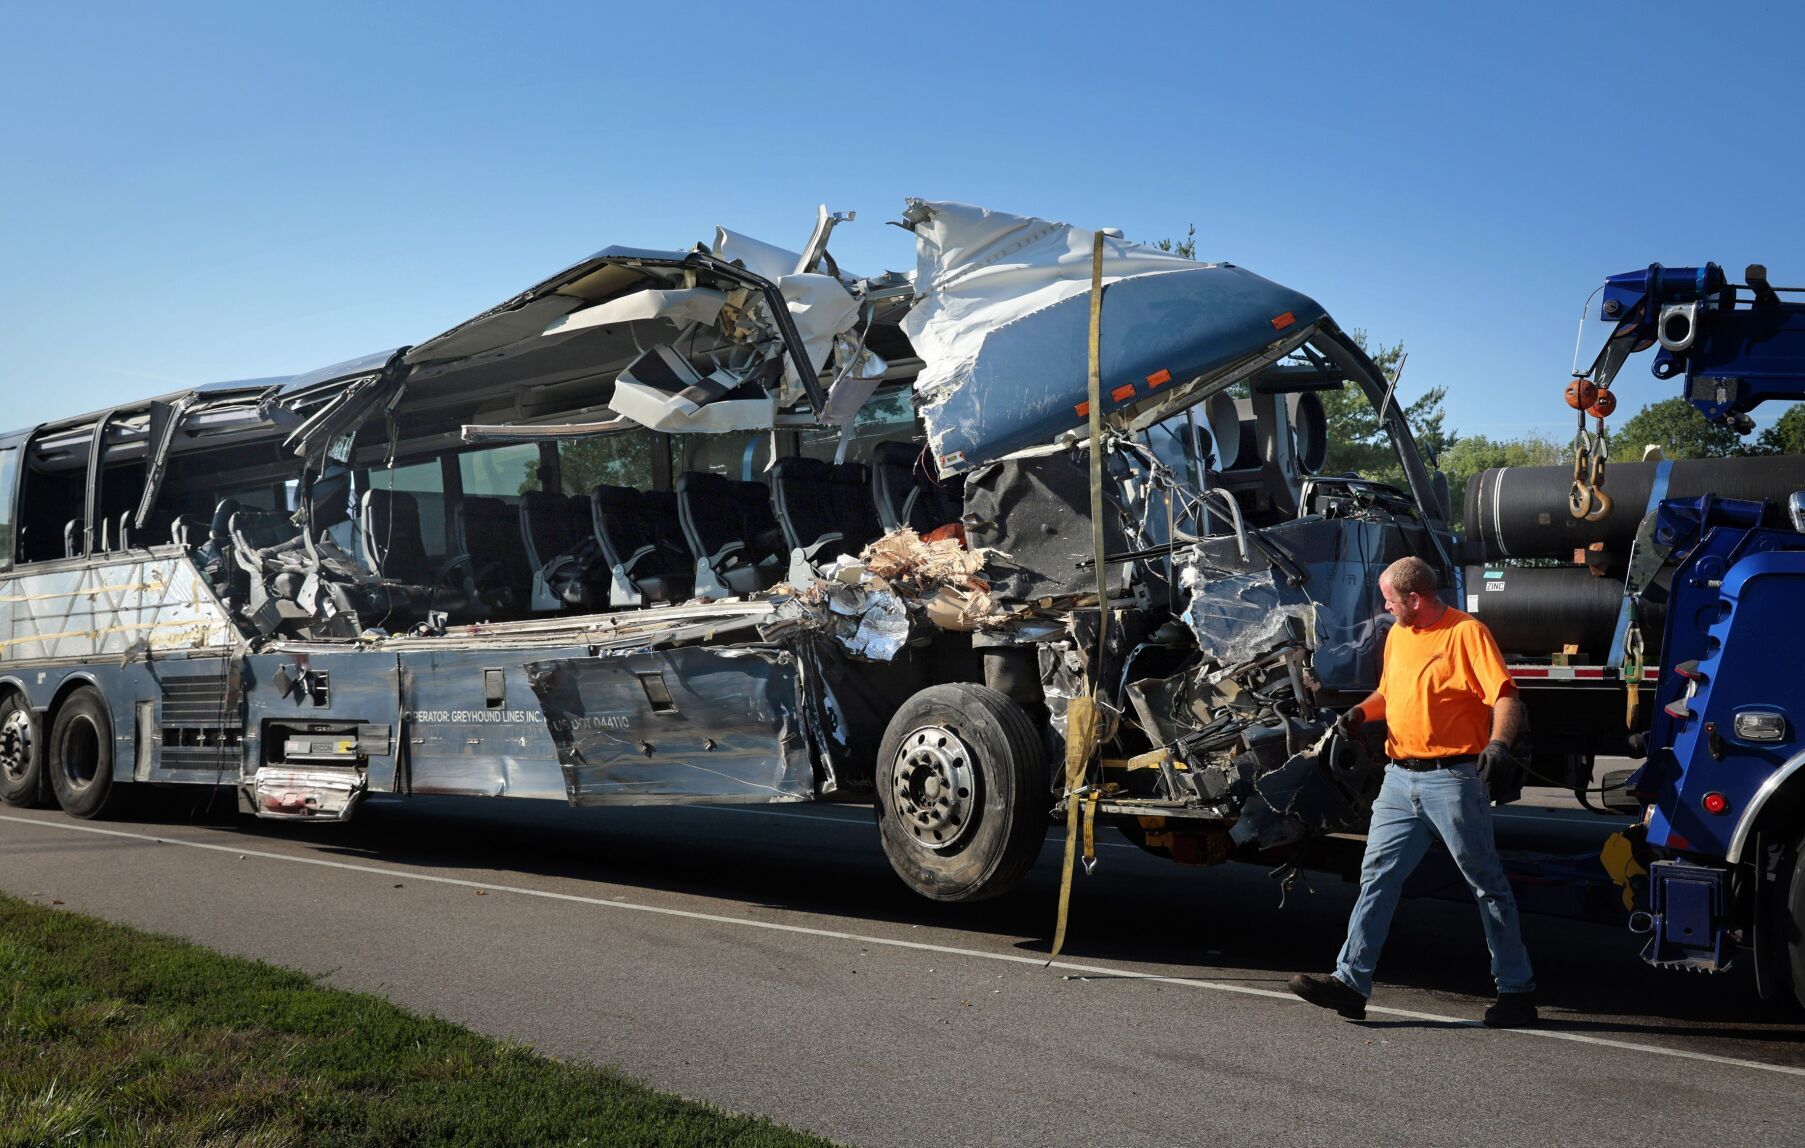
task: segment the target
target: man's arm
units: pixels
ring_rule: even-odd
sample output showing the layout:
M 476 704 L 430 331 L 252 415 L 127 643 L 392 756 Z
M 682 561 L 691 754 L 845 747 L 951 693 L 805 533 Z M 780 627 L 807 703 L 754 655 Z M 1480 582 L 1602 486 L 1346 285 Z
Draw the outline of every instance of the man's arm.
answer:
M 1354 707 L 1350 713 L 1357 712 L 1361 715 L 1355 720 L 1357 724 L 1364 721 L 1376 721 L 1384 718 L 1386 713 L 1385 699 L 1382 693 L 1378 691 L 1374 691 Z
M 1507 746 L 1514 745 L 1522 730 L 1524 722 L 1524 708 L 1514 685 L 1508 687 L 1501 693 L 1493 707 L 1491 741 L 1500 742 Z

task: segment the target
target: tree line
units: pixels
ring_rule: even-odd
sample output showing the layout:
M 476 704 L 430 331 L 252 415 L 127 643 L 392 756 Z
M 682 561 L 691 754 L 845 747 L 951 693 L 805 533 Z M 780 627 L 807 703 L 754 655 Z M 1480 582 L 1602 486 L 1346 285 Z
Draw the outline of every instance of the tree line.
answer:
M 1607 420 L 1606 427 L 1612 458 L 1619 462 L 1639 461 L 1649 447 L 1658 447 L 1666 459 L 1805 454 L 1805 403 L 1791 404 L 1775 422 L 1750 439 L 1709 421 L 1683 398 L 1677 396 L 1647 404 L 1629 418 Z M 1437 386 L 1403 408 L 1422 453 L 1449 477 L 1453 525 L 1461 526 L 1466 484 L 1482 470 L 1501 467 L 1564 465 L 1571 462 L 1572 443 L 1538 434 L 1496 438 L 1484 435 L 1462 435 L 1448 424 L 1444 405 L 1448 388 Z M 1351 473 L 1403 487 L 1402 469 L 1378 421 L 1377 414 L 1354 387 L 1323 393 L 1330 447 L 1324 473 Z M 1366 349 L 1391 383 L 1396 381 L 1404 355 L 1402 343 L 1371 345 L 1364 331 L 1355 331 L 1352 336 Z

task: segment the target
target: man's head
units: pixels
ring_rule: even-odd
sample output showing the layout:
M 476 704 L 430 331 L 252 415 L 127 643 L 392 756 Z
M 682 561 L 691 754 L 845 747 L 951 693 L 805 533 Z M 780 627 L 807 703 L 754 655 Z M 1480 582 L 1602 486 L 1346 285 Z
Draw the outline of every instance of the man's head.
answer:
M 1391 564 L 1380 576 L 1380 586 L 1386 608 L 1403 625 L 1429 624 L 1445 609 L 1436 596 L 1438 582 L 1434 570 L 1420 558 L 1406 557 Z

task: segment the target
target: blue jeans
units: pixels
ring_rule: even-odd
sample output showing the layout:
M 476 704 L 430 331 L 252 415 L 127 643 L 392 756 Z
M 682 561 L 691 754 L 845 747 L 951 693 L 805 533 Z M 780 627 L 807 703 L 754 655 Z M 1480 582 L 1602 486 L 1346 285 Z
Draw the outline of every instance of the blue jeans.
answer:
M 1496 850 L 1489 797 L 1477 774 L 1475 762 L 1424 772 L 1412 772 L 1394 764 L 1387 765 L 1381 790 L 1373 806 L 1362 868 L 1360 893 L 1350 920 L 1348 937 L 1337 959 L 1335 976 L 1363 995 L 1371 996 L 1372 976 L 1404 884 L 1424 856 L 1433 836 L 1441 840 L 1477 897 L 1492 961 L 1492 972 L 1499 992 L 1526 992 L 1534 990 L 1533 972 L 1520 935 L 1516 903 Z

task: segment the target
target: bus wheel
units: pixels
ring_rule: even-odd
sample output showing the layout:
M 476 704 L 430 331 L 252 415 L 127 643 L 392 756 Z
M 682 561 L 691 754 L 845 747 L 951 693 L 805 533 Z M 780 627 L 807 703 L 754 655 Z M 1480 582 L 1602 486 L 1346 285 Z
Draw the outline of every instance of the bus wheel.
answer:
M 0 700 L 0 801 L 18 808 L 47 805 L 48 788 L 44 773 L 44 759 L 30 710 L 22 696 L 16 693 L 10 693 Z
M 111 722 L 98 691 L 84 686 L 70 695 L 57 710 L 49 738 L 48 769 L 56 800 L 65 812 L 80 818 L 97 818 L 119 810 L 123 797 L 113 779 L 113 738 Z
M 1047 832 L 1051 799 L 1045 753 L 1036 730 L 1021 707 L 999 692 L 980 685 L 957 683 L 930 687 L 912 696 L 892 717 L 880 747 L 875 778 L 876 808 L 882 845 L 894 870 L 915 891 L 936 901 L 969 902 L 998 896 L 1012 888 L 1035 862 Z

